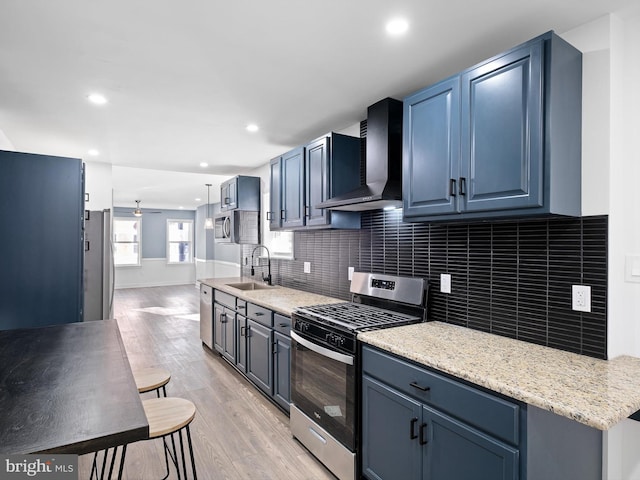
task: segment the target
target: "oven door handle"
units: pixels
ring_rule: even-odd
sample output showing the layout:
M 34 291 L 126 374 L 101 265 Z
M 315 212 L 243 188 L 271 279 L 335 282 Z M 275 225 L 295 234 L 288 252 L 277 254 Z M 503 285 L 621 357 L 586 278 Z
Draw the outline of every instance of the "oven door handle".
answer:
M 292 331 L 290 333 L 291 338 L 303 346 L 319 354 L 344 364 L 350 365 L 354 365 L 354 357 L 352 356 L 339 353 L 316 344 L 299 336 L 299 335 Z

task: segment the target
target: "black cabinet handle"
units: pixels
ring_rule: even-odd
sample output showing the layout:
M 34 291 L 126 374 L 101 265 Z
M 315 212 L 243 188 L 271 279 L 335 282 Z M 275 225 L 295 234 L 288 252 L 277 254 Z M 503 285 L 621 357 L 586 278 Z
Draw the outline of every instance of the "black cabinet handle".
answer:
M 283 328 L 289 326 L 289 324 L 287 323 L 281 323 L 280 322 L 279 327 Z
M 410 385 L 411 386 L 415 388 L 425 392 L 430 390 L 430 387 L 425 387 L 420 385 L 415 382 L 411 382 Z
M 459 182 L 459 195 L 463 196 L 466 195 L 466 178 L 464 177 L 460 177 Z
M 227 323 L 228 319 L 227 321 L 227 315 L 224 313 L 220 315 L 220 322 L 223 323 Z
M 224 205 L 229 205 L 230 203 L 230 197 L 225 197 L 224 201 Z
M 255 316 L 262 316 L 265 314 L 262 312 L 257 312 L 256 311 Z
M 427 428 L 427 424 L 425 423 L 423 423 L 420 427 L 420 438 L 419 443 L 420 445 L 424 445 L 428 443 L 424 436 Z
M 410 439 L 412 440 L 418 438 L 418 436 L 415 432 L 415 426 L 418 420 L 418 418 L 417 417 L 413 417 L 410 423 Z
M 286 212 L 283 208 L 283 210 L 281 210 L 281 212 L 280 216 L 281 220 L 285 220 L 286 218 Z
M 456 180 L 452 178 L 451 180 L 450 178 L 450 196 L 456 197 Z
M 267 220 L 272 220 L 273 212 L 269 211 L 267 213 L 266 211 L 266 216 Z
M 273 346 L 272 354 L 275 355 L 278 353 L 278 346 L 277 342 L 275 342 L 272 344 Z
M 240 329 L 240 335 L 242 336 L 246 336 L 246 328 L 245 326 L 241 326 Z
M 310 218 L 310 207 L 306 205 L 305 206 L 305 213 L 305 217 Z
M 246 307 L 245 305 L 239 305 L 235 308 L 243 310 L 247 308 Z

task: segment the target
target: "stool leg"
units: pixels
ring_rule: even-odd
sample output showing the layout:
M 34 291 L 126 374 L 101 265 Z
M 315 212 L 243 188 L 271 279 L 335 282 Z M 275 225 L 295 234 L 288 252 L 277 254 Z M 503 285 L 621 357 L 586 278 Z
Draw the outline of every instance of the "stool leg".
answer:
M 197 480 L 196 468 L 195 463 L 193 450 L 191 438 L 189 425 L 187 425 L 186 428 L 187 437 L 189 449 L 193 475 L 193 480 Z M 185 473 L 185 479 L 186 477 L 186 471 Z
M 126 444 L 122 446 L 124 447 L 123 448 L 121 456 L 119 471 L 117 479 L 122 480 L 122 476 L 124 467 L 125 458 L 127 446 Z
M 167 385 L 163 385 L 162 388 L 164 397 L 167 397 L 166 386 Z
M 166 473 L 162 480 L 166 480 L 168 478 L 170 473 L 169 470 L 168 453 L 167 453 L 169 448 L 166 442 L 166 436 L 162 437 L 163 443 L 163 447 L 164 455 L 165 459 Z
M 182 467 L 184 474 L 184 476 L 185 480 L 187 480 L 187 475 L 185 458 L 184 447 L 183 439 L 182 434 L 182 428 L 178 433 L 180 444 L 181 455 L 182 463 Z

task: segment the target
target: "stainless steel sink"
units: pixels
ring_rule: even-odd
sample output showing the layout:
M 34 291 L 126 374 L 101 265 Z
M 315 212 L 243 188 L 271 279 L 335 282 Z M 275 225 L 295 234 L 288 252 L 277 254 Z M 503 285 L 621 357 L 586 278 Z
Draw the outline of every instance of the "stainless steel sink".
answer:
M 243 283 L 236 283 L 226 284 L 227 286 L 241 290 L 247 291 L 250 290 L 262 290 L 271 289 L 275 287 L 266 284 L 255 282 L 245 282 Z

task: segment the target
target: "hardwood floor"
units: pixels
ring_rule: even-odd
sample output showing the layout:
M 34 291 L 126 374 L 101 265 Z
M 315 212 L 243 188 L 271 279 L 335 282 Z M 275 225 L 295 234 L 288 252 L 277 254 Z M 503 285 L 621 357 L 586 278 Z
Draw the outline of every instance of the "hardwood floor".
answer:
M 158 287 L 117 290 L 115 294 L 114 311 L 132 367 L 158 366 L 169 370 L 173 376 L 167 386 L 167 395 L 190 399 L 196 406 L 196 416 L 191 425 L 198 479 L 220 479 L 329 480 L 335 478 L 291 436 L 287 416 L 265 398 L 218 355 L 213 353 L 201 344 L 199 337 L 199 291 L 192 285 L 173 287 Z M 130 480 L 160 479 L 164 474 L 164 463 L 161 440 L 151 440 L 128 445 L 123 479 Z M 89 478 L 91 457 L 87 455 L 80 458 L 80 478 Z M 149 392 L 143 398 L 151 398 L 156 394 Z M 177 478 L 173 466 L 170 478 Z

